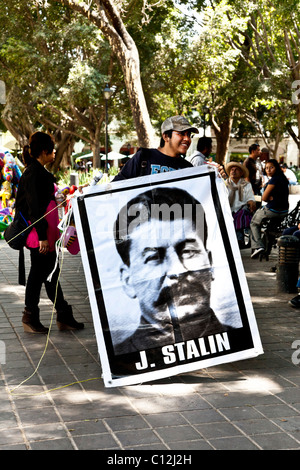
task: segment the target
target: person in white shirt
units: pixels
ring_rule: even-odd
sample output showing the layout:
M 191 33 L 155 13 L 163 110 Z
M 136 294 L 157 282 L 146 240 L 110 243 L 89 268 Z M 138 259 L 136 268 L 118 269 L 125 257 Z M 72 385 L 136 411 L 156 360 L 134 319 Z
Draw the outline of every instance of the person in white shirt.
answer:
M 190 163 L 191 162 L 193 166 L 199 166 L 205 164 L 211 153 L 212 149 L 212 139 L 209 137 L 200 137 L 197 143 L 197 151 L 195 152 L 194 153 L 190 159 Z
M 244 229 L 249 228 L 253 213 L 256 209 L 256 202 L 251 183 L 246 180 L 248 176 L 248 171 L 245 166 L 237 162 L 229 162 L 226 166 L 226 171 L 229 177 L 226 181 L 226 185 L 228 190 L 229 203 L 231 208 L 234 224 L 239 246 L 241 249 L 245 248 L 244 235 Z
M 298 184 L 296 175 L 295 174 L 292 170 L 288 168 L 286 164 L 282 164 L 281 167 L 282 170 L 287 179 L 288 179 L 289 185 L 296 185 Z

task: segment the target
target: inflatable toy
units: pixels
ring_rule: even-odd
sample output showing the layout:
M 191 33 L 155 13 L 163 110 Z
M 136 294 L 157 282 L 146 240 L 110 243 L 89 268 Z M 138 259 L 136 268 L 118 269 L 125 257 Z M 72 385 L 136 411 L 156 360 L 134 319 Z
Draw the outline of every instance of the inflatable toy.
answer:
M 0 195 L 0 196 L 2 199 L 2 208 L 4 208 L 8 207 L 8 201 L 11 199 L 12 195 L 12 183 L 9 181 L 4 181 L 1 186 Z
M 73 185 L 71 186 L 69 191 L 70 195 L 74 194 L 77 189 L 78 189 L 77 186 Z
M 0 153 L 0 170 L 2 170 L 4 166 L 4 159 L 5 155 L 4 153 Z
M 3 233 L 12 221 L 13 220 L 13 216 L 12 212 L 10 208 L 5 208 L 0 210 L 0 238 L 3 239 Z
M 66 187 L 60 190 L 60 192 L 66 196 L 69 194 L 70 190 L 70 188 L 68 187 Z
M 76 229 L 73 225 L 70 225 L 62 235 L 61 238 L 62 242 L 62 246 L 68 249 L 68 250 L 71 254 L 75 255 L 80 251 L 78 239 Z
M 0 171 L 1 169 L 0 178 L 1 188 L 0 192 L 0 196 L 2 200 L 2 207 L 6 207 L 12 204 L 12 200 L 16 197 L 17 190 L 19 181 L 22 175 L 22 173 L 13 156 L 8 152 L 0 152 Z
M 0 221 L 0 232 L 4 232 L 9 225 L 10 224 L 5 223 L 2 221 Z

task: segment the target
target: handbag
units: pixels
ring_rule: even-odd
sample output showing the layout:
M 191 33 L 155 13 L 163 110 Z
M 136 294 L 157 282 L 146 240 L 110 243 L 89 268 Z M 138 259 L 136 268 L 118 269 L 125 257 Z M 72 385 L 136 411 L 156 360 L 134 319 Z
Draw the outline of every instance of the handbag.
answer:
M 21 212 L 17 212 L 13 220 L 10 224 L 6 229 L 4 233 L 4 238 L 8 244 L 11 248 L 17 250 L 21 250 L 25 246 L 28 235 L 32 228 L 23 216 Z
M 233 216 L 235 229 L 238 230 L 248 228 L 250 227 L 250 223 L 252 219 L 253 214 L 247 209 L 245 209 L 241 208 L 238 212 L 232 213 Z

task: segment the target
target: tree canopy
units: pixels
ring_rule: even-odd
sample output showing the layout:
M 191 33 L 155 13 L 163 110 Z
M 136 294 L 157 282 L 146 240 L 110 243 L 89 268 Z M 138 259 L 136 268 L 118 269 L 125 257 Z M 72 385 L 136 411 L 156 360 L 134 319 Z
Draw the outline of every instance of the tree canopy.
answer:
M 153 145 L 154 132 L 165 118 L 174 114 L 184 114 L 198 126 L 203 125 L 203 106 L 209 107 L 209 118 L 217 138 L 217 160 L 221 162 L 226 156 L 230 136 L 261 136 L 274 154 L 283 135 L 288 132 L 300 148 L 300 100 L 292 100 L 300 85 L 300 58 L 299 4 L 295 0 L 279 1 L 212 0 L 208 2 L 197 0 L 89 0 L 2 0 L 0 8 L 0 78 L 7 84 L 7 101 L 2 107 L 1 120 L 23 146 L 33 130 L 40 126 L 54 134 L 58 145 L 57 166 L 62 157 L 70 155 L 75 141 L 81 139 L 90 146 L 94 154 L 94 166 L 100 166 L 100 148 L 104 143 L 105 103 L 103 91 L 106 82 L 113 86 L 114 92 L 111 99 L 109 118 L 118 124 L 119 135 L 125 135 L 134 128 L 139 146 Z

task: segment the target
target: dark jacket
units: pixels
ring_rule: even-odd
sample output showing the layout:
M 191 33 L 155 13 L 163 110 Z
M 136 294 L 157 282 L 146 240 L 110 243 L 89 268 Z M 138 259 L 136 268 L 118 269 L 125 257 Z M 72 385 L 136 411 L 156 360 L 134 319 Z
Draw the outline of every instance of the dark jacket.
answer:
M 39 240 L 47 240 L 47 230 L 48 224 L 44 217 L 48 205 L 53 198 L 54 201 L 54 189 L 55 177 L 36 160 L 33 160 L 25 170 L 20 179 L 18 189 L 16 201 L 16 210 L 21 212 L 25 219 L 33 223 L 39 220 L 35 225 L 36 230 L 38 234 Z
M 147 175 L 162 173 L 185 168 L 192 167 L 194 166 L 182 157 L 171 157 L 164 154 L 157 149 L 139 149 L 137 153 L 126 163 L 120 173 L 112 181 L 117 181 Z

